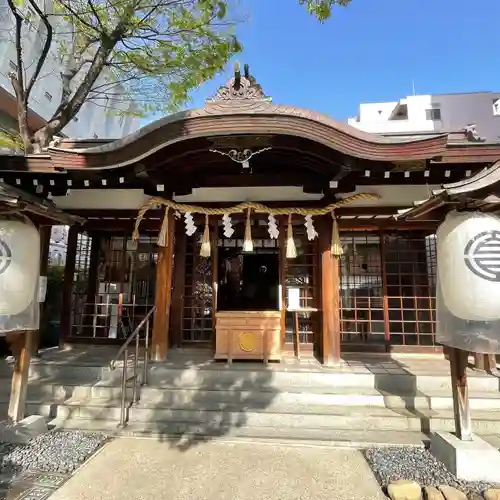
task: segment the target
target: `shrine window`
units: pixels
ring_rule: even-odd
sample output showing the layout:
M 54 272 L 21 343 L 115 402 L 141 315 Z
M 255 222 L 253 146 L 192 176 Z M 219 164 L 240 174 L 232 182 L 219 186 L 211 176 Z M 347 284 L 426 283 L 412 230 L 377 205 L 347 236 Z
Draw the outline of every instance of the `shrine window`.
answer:
M 125 337 L 145 316 L 154 305 L 157 255 L 156 237 L 142 236 L 135 243 L 130 236 L 108 236 L 104 234 L 94 233 L 90 235 L 78 235 L 75 272 L 73 289 L 72 324 L 72 336 L 80 338 L 86 337 L 116 339 Z
M 289 345 L 293 344 L 293 338 L 295 334 L 294 315 L 290 310 L 297 309 L 303 309 L 298 314 L 299 344 L 312 346 L 318 338 L 319 329 L 318 316 L 314 310 L 318 308 L 317 282 L 318 270 L 317 240 L 309 241 L 306 234 L 305 228 L 298 224 L 294 226 L 294 237 L 298 256 L 294 259 L 285 259 L 285 288 L 286 306 L 289 310 L 286 314 L 286 323 L 285 342 Z
M 435 235 L 418 232 L 394 232 L 390 234 L 376 235 L 369 232 L 340 233 L 344 252 L 341 258 L 340 275 L 340 299 L 341 339 L 344 344 L 379 344 L 384 351 L 386 344 L 410 346 L 435 346 L 436 242 Z

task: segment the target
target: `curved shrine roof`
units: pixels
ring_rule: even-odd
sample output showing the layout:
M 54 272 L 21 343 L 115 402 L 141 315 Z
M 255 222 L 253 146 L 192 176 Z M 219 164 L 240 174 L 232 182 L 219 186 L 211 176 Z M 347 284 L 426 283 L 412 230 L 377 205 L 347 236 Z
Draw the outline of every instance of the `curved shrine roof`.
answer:
M 209 103 L 203 108 L 176 113 L 149 124 L 138 131 L 125 137 L 103 145 L 86 149 L 62 149 L 54 147 L 48 149 L 55 167 L 92 168 L 110 168 L 123 166 L 142 160 L 157 151 L 179 142 L 202 137 L 209 137 L 239 135 L 283 135 L 308 139 L 356 158 L 378 161 L 401 161 L 430 159 L 441 155 L 446 151 L 447 133 L 429 138 L 411 139 L 389 138 L 360 131 L 353 127 L 339 122 L 325 115 L 308 110 L 261 101 L 251 101 L 236 104 L 220 102 Z

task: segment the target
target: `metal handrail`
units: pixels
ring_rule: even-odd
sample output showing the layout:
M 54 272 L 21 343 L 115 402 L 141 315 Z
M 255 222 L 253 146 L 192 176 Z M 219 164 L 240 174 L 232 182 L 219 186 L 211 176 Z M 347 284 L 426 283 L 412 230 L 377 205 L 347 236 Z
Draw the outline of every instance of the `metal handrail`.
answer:
M 126 340 L 119 350 L 115 358 L 110 362 L 109 366 L 111 370 L 115 370 L 117 362 L 123 354 L 123 368 L 121 380 L 121 396 L 120 419 L 119 427 L 124 427 L 127 425 L 128 417 L 126 410 L 126 394 L 129 382 L 133 382 L 132 400 L 131 405 L 137 404 L 139 400 L 137 387 L 139 379 L 138 367 L 139 365 L 139 347 L 140 337 L 139 333 L 145 324 L 146 326 L 145 345 L 143 367 L 143 373 L 141 385 L 147 385 L 147 374 L 149 358 L 149 322 L 150 318 L 157 308 L 154 305 L 147 314 Z M 128 377 L 127 371 L 129 348 L 130 343 L 135 339 L 135 351 L 133 373 L 132 377 Z

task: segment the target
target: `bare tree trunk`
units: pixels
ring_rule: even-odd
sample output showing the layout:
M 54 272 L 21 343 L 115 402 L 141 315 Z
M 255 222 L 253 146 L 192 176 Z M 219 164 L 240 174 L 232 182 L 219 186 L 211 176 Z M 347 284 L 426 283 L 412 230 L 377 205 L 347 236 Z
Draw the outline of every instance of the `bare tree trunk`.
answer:
M 19 131 L 21 138 L 23 142 L 24 152 L 27 154 L 33 152 L 33 145 L 31 141 L 31 136 L 30 131 L 28 126 L 27 111 L 23 104 L 18 101 L 18 117 Z
M 31 135 L 28 124 L 28 119 L 27 106 L 25 105 L 25 101 L 22 89 L 15 75 L 11 74 L 11 82 L 13 86 L 15 92 L 17 103 L 17 112 L 19 132 L 22 140 L 25 153 L 31 153 L 33 150 L 33 145 L 31 139 Z
M 54 127 L 54 121 L 47 124 L 35 132 L 33 136 L 33 147 L 35 153 L 40 153 L 49 146 L 50 142 L 55 134 L 60 131 L 64 127 Z

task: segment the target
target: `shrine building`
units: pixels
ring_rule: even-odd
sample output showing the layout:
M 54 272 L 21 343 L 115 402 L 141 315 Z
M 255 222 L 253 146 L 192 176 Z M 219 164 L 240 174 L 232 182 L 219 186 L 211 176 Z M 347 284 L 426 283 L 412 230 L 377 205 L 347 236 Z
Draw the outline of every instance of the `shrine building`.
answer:
M 443 216 L 438 207 L 418 217 L 400 216 L 444 185 L 469 179 L 500 160 L 500 144 L 486 143 L 468 131 L 385 136 L 366 133 L 313 111 L 273 103 L 245 67 L 201 107 L 169 115 L 124 138 L 115 141 L 62 139 L 54 142 L 43 155 L 0 156 L 0 181 L 32 196 L 71 219 L 67 248 L 61 323 L 61 343 L 122 344 L 128 332 L 152 311 L 151 347 L 153 360 L 165 360 L 171 349 L 195 347 L 212 351 L 216 360 L 255 359 L 278 362 L 283 352 L 312 353 L 324 364 L 336 363 L 344 352 L 440 352 L 435 339 L 436 246 L 434 233 Z

